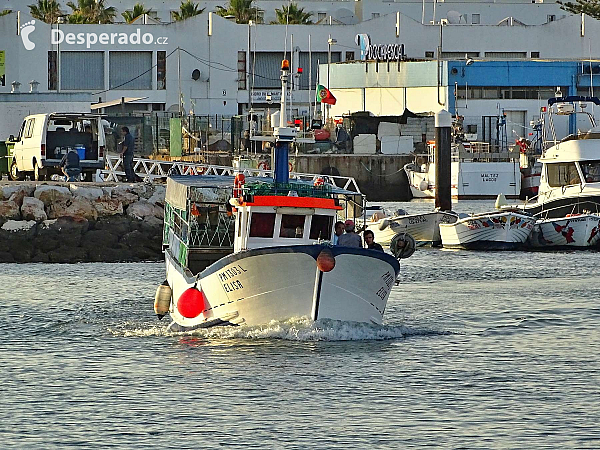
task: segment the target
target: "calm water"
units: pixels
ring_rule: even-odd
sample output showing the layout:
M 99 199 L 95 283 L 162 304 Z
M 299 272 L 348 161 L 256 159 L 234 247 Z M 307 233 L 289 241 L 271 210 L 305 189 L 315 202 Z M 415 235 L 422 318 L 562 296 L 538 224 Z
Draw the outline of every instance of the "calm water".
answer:
M 166 321 L 158 322 L 151 311 L 154 291 L 165 275 L 161 264 L 0 265 L 1 307 L 0 376 L 3 388 L 0 412 L 0 446 L 36 448 L 62 447 L 183 448 L 422 448 L 428 446 L 447 448 L 600 448 L 600 387 L 599 252 L 551 253 L 514 252 L 490 253 L 420 249 L 402 265 L 402 282 L 392 290 L 384 327 L 325 322 L 314 324 L 297 321 L 252 328 L 222 328 L 181 335 L 165 334 Z M 470 203 L 458 211 L 485 210 L 488 205 Z M 410 205 L 410 210 L 429 209 L 431 205 Z

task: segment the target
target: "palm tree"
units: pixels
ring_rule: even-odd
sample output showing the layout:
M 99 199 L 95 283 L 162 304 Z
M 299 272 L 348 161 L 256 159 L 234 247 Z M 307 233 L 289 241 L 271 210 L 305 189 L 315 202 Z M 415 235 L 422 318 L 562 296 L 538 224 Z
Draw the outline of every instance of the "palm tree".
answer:
M 229 4 L 227 8 L 221 6 L 217 6 L 217 14 L 222 17 L 229 16 L 234 16 L 236 20 L 236 23 L 247 23 L 251 20 L 258 22 L 258 8 L 253 6 L 253 0 L 229 0 Z
M 134 6 L 132 11 L 126 11 L 121 14 L 127 23 L 131 23 L 138 17 L 145 14 L 149 14 L 151 11 L 151 9 L 146 9 L 144 5 L 140 3 L 136 3 Z
M 180 7 L 180 12 L 173 12 L 173 17 L 175 21 L 182 21 L 187 19 L 198 15 L 204 12 L 205 8 L 200 8 L 198 3 L 193 3 L 192 0 L 188 0 L 184 3 L 182 0 Z
M 281 9 L 277 8 L 275 9 L 277 17 L 276 21 L 271 23 L 278 24 L 311 24 L 313 23 L 311 19 L 312 13 L 308 13 L 304 12 L 304 8 L 298 8 L 297 4 L 291 2 L 289 6 L 283 5 Z
M 72 13 L 69 17 L 68 23 L 106 24 L 112 23 L 117 14 L 115 7 L 109 7 L 105 6 L 105 0 L 77 0 L 77 5 L 72 2 L 68 2 L 67 5 L 72 9 Z
M 37 4 L 33 4 L 29 5 L 30 11 L 31 16 L 46 23 L 52 24 L 57 22 L 58 17 L 62 14 L 59 3 L 55 0 L 37 0 Z

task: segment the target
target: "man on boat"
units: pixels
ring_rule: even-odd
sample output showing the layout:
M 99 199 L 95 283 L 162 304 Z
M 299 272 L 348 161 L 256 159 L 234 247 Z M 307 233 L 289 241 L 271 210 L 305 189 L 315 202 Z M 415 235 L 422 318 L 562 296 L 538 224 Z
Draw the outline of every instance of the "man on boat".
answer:
M 340 236 L 344 233 L 344 222 L 338 220 L 335 224 L 334 228 L 333 245 L 338 245 L 338 241 Z
M 382 246 L 374 241 L 374 235 L 373 231 L 369 230 L 365 230 L 367 231 L 364 231 L 364 239 L 368 249 L 376 250 L 377 251 L 384 252 Z
M 341 246 L 359 248 L 363 248 L 362 240 L 360 236 L 355 231 L 355 225 L 353 221 L 349 219 L 344 222 L 346 233 L 338 237 L 338 245 Z

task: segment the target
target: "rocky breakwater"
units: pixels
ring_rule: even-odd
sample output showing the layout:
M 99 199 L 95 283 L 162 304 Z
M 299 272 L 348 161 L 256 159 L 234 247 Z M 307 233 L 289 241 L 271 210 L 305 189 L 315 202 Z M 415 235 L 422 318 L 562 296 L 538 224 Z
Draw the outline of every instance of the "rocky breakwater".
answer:
M 0 262 L 52 262 L 61 263 L 84 262 L 103 262 L 161 260 L 162 233 L 165 191 L 164 185 L 131 184 L 107 186 L 59 183 L 12 183 L 0 186 Z

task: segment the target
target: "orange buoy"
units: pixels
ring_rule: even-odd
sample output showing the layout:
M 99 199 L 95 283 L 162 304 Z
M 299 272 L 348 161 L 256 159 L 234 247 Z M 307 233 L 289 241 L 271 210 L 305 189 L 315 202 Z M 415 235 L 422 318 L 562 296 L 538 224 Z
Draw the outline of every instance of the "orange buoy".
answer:
M 207 302 L 204 293 L 194 285 L 194 286 L 185 290 L 179 298 L 177 304 L 177 310 L 184 318 L 194 318 L 201 314 L 207 307 Z
M 323 272 L 328 272 L 334 269 L 335 265 L 335 259 L 330 249 L 324 248 L 319 254 L 316 261 L 318 269 Z

